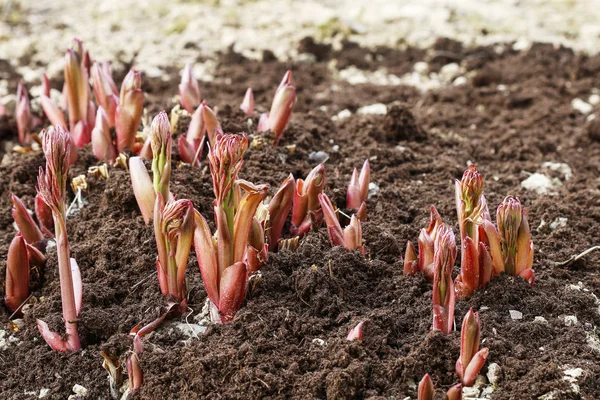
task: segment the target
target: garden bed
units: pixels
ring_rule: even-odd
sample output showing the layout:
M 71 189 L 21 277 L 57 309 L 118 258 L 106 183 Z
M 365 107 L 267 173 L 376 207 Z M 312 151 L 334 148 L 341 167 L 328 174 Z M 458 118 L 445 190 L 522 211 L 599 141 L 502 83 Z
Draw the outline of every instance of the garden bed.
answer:
M 225 132 L 245 132 L 256 139 L 256 117 L 252 125 L 238 108 L 247 87 L 253 87 L 259 111 L 267 111 L 275 87 L 288 67 L 293 70 L 298 97 L 291 122 L 277 148 L 264 142 L 250 146 L 240 177 L 255 183 L 269 183 L 271 195 L 290 172 L 297 178 L 305 176 L 317 163 L 311 153 L 326 152 L 327 194 L 342 207 L 352 169 L 370 159 L 372 181 L 378 186 L 368 204 L 368 221 L 362 227 L 367 256 L 330 246 L 325 227 L 304 237 L 297 251 L 271 254 L 258 283 L 232 323 L 209 326 L 205 333 L 190 337 L 184 331 L 197 321 L 207 299 L 195 256 L 188 261 L 189 312 L 166 323 L 146 339 L 141 361 L 145 381 L 137 396 L 144 399 L 355 398 L 416 398 L 416 384 L 425 373 L 430 373 L 440 393 L 458 381 L 453 366 L 459 354 L 460 333 L 431 332 L 431 286 L 422 275 L 404 276 L 401 258 L 408 239 L 414 241 L 428 220 L 429 204 L 435 204 L 445 222 L 457 229 L 453 179 L 460 177 L 468 162 L 475 162 L 483 176 L 491 214 L 507 194 L 517 195 L 526 208 L 535 247 L 536 284 L 531 289 L 523 279 L 501 275 L 471 298 L 456 303 L 457 325 L 470 307 L 480 311 L 483 344 L 491 350 L 482 374 L 495 362 L 501 370 L 494 383 L 479 382 L 496 399 L 528 399 L 546 395 L 548 399 L 600 399 L 600 300 L 600 252 L 592 253 L 572 264 L 561 263 L 600 242 L 600 125 L 587 117 L 600 109 L 592 97 L 600 87 L 600 56 L 585 56 L 564 48 L 538 44 L 521 53 L 506 45 L 470 49 L 450 40 L 439 40 L 433 49 L 366 49 L 347 43 L 338 51 L 306 39 L 298 47 L 310 60 L 281 64 L 267 55 L 262 63 L 231 53 L 219 55 L 214 81 L 200 82 L 202 95 L 214 107 Z M 47 398 L 66 399 L 76 384 L 86 387 L 89 398 L 109 398 L 109 386 L 100 351 L 124 357 L 132 345 L 128 331 L 139 322 L 149 322 L 159 316 L 164 302 L 157 284 L 153 230 L 145 225 L 135 200 L 127 170 L 110 166 L 108 179 L 87 174 L 88 167 L 100 164 L 87 145 L 70 171 L 71 177 L 86 173 L 88 185 L 81 210 L 68 218 L 69 241 L 83 277 L 83 305 L 78 324 L 84 350 L 67 354 L 53 352 L 42 339 L 34 322 L 41 317 L 54 329 L 63 330 L 56 251 L 50 247 L 46 268 L 32 273 L 33 295 L 18 332 L 11 332 L 8 310 L 1 306 L 0 391 L 5 399 L 30 399 L 47 392 Z M 14 233 L 9 194 L 16 193 L 32 209 L 38 168 L 45 163 L 42 153 L 6 153 L 3 145 L 0 154 L 0 281 L 4 281 L 5 255 Z M 195 169 L 179 163 L 173 171 L 171 190 L 179 198 L 188 198 L 212 222 L 212 186 L 207 168 Z M 174 67 L 168 79 L 143 79 L 149 114 L 175 107 L 179 71 Z M 16 125 L 13 117 L 0 117 L 0 141 L 16 141 Z M 547 187 L 534 190 L 521 185 L 536 172 L 549 178 Z M 363 342 L 347 342 L 348 329 L 365 320 Z M 10 77 L 9 88 L 14 93 L 18 79 L 6 62 L 0 61 L 0 73 Z M 592 106 L 589 112 L 580 112 L 576 98 Z M 417 87 L 396 82 L 400 76 L 418 83 Z

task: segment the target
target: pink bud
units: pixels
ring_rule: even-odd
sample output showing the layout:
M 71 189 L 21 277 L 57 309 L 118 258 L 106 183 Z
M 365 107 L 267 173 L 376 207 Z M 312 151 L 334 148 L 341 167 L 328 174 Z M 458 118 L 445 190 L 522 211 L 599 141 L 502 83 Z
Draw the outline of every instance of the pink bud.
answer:
M 30 103 L 27 91 L 22 81 L 21 80 L 18 85 L 17 92 L 16 118 L 18 129 L 19 142 L 23 145 L 29 144 L 31 140 L 31 131 L 33 127 L 33 117 L 31 111 Z
M 5 302 L 8 308 L 13 312 L 17 310 L 29 295 L 29 257 L 26 243 L 21 234 L 17 233 L 11 243 L 8 251 L 6 269 L 5 298 Z
M 131 148 L 135 142 L 136 135 L 141 119 L 143 108 L 144 99 L 141 87 L 141 73 L 132 69 L 126 76 L 122 84 L 119 101 L 116 111 L 115 119 L 117 142 L 117 148 L 118 152 L 122 152 L 126 148 Z
M 92 132 L 92 149 L 95 156 L 98 160 L 114 162 L 117 154 L 115 146 L 114 146 L 110 130 L 110 124 L 107 115 L 102 107 L 98 107 L 95 126 Z
M 192 69 L 191 64 L 186 64 L 186 65 L 182 73 L 182 79 L 179 85 L 179 90 L 181 98 L 181 104 L 190 114 L 193 113 L 196 108 L 200 103 L 200 93 L 198 83 Z
M 291 115 L 296 99 L 296 91 L 292 81 L 292 74 L 291 70 L 288 70 L 285 75 L 276 92 L 269 115 L 269 127 L 273 132 L 275 136 L 274 145 L 277 145 L 283 132 L 287 125 Z
M 240 108 L 246 115 L 251 116 L 254 114 L 254 99 L 253 92 L 251 88 L 248 88 L 245 94 L 243 101 L 240 106 Z
M 360 322 L 353 328 L 352 328 L 348 334 L 347 339 L 349 341 L 353 341 L 355 340 L 362 341 L 363 337 L 363 328 L 364 322 Z

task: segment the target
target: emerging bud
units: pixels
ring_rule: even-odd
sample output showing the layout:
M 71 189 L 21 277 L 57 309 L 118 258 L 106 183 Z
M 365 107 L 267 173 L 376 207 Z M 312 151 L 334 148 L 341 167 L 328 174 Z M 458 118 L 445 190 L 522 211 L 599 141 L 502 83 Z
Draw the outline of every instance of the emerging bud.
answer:
M 251 117 L 254 113 L 254 97 L 253 92 L 251 88 L 248 88 L 245 94 L 243 101 L 240 106 L 240 108 L 247 116 Z
M 483 180 L 481 175 L 473 164 L 470 164 L 467 170 L 466 169 L 461 180 L 455 182 L 457 211 L 461 236 L 461 240 L 466 236 L 470 236 L 476 244 L 478 240 L 476 225 L 481 225 L 483 220 L 483 216 L 487 211 L 487 205 L 483 191 Z
M 217 204 L 223 203 L 231 194 L 234 182 L 237 180 L 238 174 L 244 162 L 243 158 L 248 146 L 248 138 L 244 135 L 222 134 L 217 134 L 214 146 L 210 148 L 208 156 L 213 183 L 214 192 Z
M 63 112 L 50 97 L 50 83 L 48 79 L 46 73 L 43 76 L 43 92 L 41 96 L 40 95 L 41 101 L 42 109 L 52 125 L 57 126 L 65 126 L 67 125 L 64 113 Z
M 319 196 L 325 185 L 326 177 L 324 164 L 320 164 L 307 175 L 306 180 L 298 179 L 296 182 L 296 188 L 294 196 L 292 212 L 292 223 L 290 230 L 293 235 L 302 236 L 309 231 L 313 223 L 319 224 L 323 218 Z
M 363 328 L 364 322 L 360 322 L 353 328 L 352 328 L 348 334 L 347 339 L 349 341 L 353 341 L 355 340 L 362 341 L 363 337 Z
M 107 117 L 109 126 L 115 126 L 115 115 L 117 106 L 119 103 L 119 93 L 112 77 L 111 68 L 109 62 L 99 63 L 95 61 L 91 69 L 92 86 L 96 100 L 99 106 L 104 109 Z
M 192 69 L 191 64 L 186 64 L 186 65 L 182 73 L 182 77 L 181 82 L 179 85 L 179 90 L 181 98 L 181 103 L 185 110 L 192 114 L 196 108 L 200 103 L 200 93 L 198 83 Z
M 450 333 L 452 329 L 454 320 L 454 311 L 455 297 L 454 284 L 452 280 L 452 271 L 457 255 L 457 251 L 454 234 L 451 228 L 443 225 L 439 229 L 435 243 L 435 252 L 433 266 L 434 271 L 433 288 L 433 330 L 440 330 L 445 334 Z
M 457 384 L 451 387 L 450 387 L 446 394 L 447 400 L 462 400 L 462 386 L 461 384 Z
M 262 225 L 255 216 L 252 221 L 251 228 L 248 237 L 248 242 L 245 259 L 248 274 L 258 271 L 266 262 L 268 258 L 268 244 L 265 243 L 265 231 Z
M 282 184 L 275 195 L 266 207 L 269 214 L 269 220 L 270 228 L 267 235 L 267 241 L 270 247 L 275 251 L 277 251 L 277 244 L 281 235 L 283 228 L 291 209 L 294 196 L 295 184 L 293 176 L 290 174 Z
M 328 197 L 324 194 L 320 193 L 318 197 L 323 211 L 323 215 L 328 229 L 329 236 L 333 246 L 341 245 L 350 250 L 358 249 L 364 254 L 365 250 L 362 244 L 362 231 L 360 222 L 356 216 L 352 215 L 350 223 L 343 231 L 341 227 L 332 204 Z
M 435 391 L 433 383 L 429 374 L 425 374 L 421 381 L 419 382 L 418 389 L 418 400 L 434 400 Z
M 131 69 L 123 81 L 120 93 L 119 104 L 116 109 L 115 120 L 117 139 L 117 148 L 118 152 L 122 152 L 126 148 L 131 148 L 135 142 L 135 137 L 141 120 L 144 100 L 143 93 L 141 89 L 141 73 L 133 69 Z
M 140 157 L 131 157 L 129 160 L 129 168 L 132 184 L 133 191 L 137 202 L 143 217 L 146 224 L 152 219 L 156 195 L 152 181 L 143 161 Z
M 411 258 L 407 259 L 411 264 L 407 265 L 405 260 L 405 273 L 410 273 L 409 271 L 411 270 L 424 272 L 429 281 L 433 281 L 434 270 L 433 266 L 434 256 L 434 244 L 440 227 L 443 223 L 440 215 L 434 206 L 430 206 L 430 219 L 428 227 L 426 229 L 422 229 L 418 238 L 418 260 L 416 269 L 412 263 L 413 254 L 410 254 Z M 412 251 L 414 253 L 414 247 Z M 412 248 L 412 243 L 410 245 Z
M 171 160 L 172 142 L 170 122 L 166 113 L 162 111 L 152 120 L 150 137 L 153 156 L 152 162 L 153 182 L 155 191 L 161 193 L 164 199 L 169 199 L 169 189 L 171 173 Z
M 129 382 L 130 392 L 134 392 L 142 386 L 143 380 L 143 374 L 139 360 L 138 355 L 133 351 L 129 357 L 128 356 L 127 363 L 127 367 L 129 378 Z
M 20 81 L 17 89 L 16 112 L 16 118 L 18 129 L 18 134 L 20 145 L 28 145 L 31 141 L 31 132 L 33 128 L 33 115 L 32 117 L 30 102 L 27 91 L 24 86 L 23 81 Z
M 404 258 L 404 274 L 406 275 L 415 273 L 419 271 L 418 260 L 417 253 L 415 248 L 411 241 L 408 241 Z
M 273 132 L 275 136 L 274 145 L 277 145 L 283 132 L 287 125 L 291 115 L 296 99 L 296 91 L 292 81 L 292 73 L 289 69 L 284 76 L 275 94 L 269 115 L 269 127 Z
M 67 173 L 70 164 L 71 140 L 69 133 L 62 127 L 52 127 L 47 131 L 43 131 L 42 148 L 46 158 L 46 166 L 45 173 L 40 167 L 40 173 L 38 177 L 38 192 L 45 203 L 52 209 L 53 213 L 63 213 L 66 195 Z
M 69 118 L 71 130 L 78 121 L 87 121 L 87 115 L 89 96 L 88 75 L 83 63 L 83 48 L 79 40 L 77 49 L 67 49 L 65 59 L 66 64 L 64 72 L 65 83 L 67 90 L 67 108 L 69 112 Z
M 193 114 L 187 132 L 186 139 L 190 148 L 188 152 L 194 154 L 192 161 L 196 159 L 198 163 L 201 158 L 205 142 L 207 138 L 211 147 L 215 145 L 215 139 L 217 134 L 222 134 L 223 132 L 217 117 L 204 100 Z
M 354 169 L 350 183 L 347 190 L 346 207 L 353 209 L 358 209 L 362 203 L 368 201 L 368 190 L 370 178 L 370 168 L 369 161 L 365 160 L 359 176 L 356 168 Z
M 163 205 L 162 196 L 159 192 L 155 206 L 155 233 L 158 251 L 158 259 L 157 264 L 161 289 L 164 296 L 171 296 L 180 303 L 185 300 L 185 273 L 190 250 L 192 244 L 195 224 L 193 206 L 191 200 L 176 200 L 170 201 Z
M 13 206 L 12 211 L 12 216 L 18 227 L 20 232 L 27 243 L 34 245 L 44 240 L 44 236 L 38 226 L 33 220 L 27 209 L 21 200 L 15 195 L 11 193 L 11 201 Z
M 92 148 L 94 155 L 98 160 L 103 161 L 114 162 L 117 155 L 116 149 L 113 143 L 110 129 L 110 125 L 108 117 L 105 111 L 101 106 L 97 110 L 95 127 L 92 131 Z
M 182 162 L 192 165 L 194 167 L 198 168 L 201 166 L 200 161 L 200 157 L 195 154 L 197 150 L 193 144 L 190 144 L 184 136 L 179 136 L 177 141 L 179 153 L 180 158 Z
M 15 312 L 29 296 L 29 259 L 27 245 L 21 234 L 17 233 L 11 243 L 8 251 L 6 267 L 5 302 L 11 312 Z
M 461 346 L 460 357 L 456 363 L 456 371 L 460 378 L 463 385 L 468 387 L 473 385 L 476 377 L 486 360 L 489 352 L 487 348 L 479 350 L 480 340 L 480 325 L 479 316 L 470 309 L 464 317 L 461 332 Z

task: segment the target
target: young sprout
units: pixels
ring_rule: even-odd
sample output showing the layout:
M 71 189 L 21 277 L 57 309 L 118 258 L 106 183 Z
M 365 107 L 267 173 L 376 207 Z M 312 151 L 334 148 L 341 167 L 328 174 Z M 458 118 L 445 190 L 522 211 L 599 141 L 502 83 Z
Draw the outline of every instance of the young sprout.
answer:
M 521 276 L 532 284 L 534 283 L 535 275 L 532 269 L 534 253 L 530 230 L 525 211 L 518 198 L 511 196 L 507 196 L 497 209 L 497 221 L 500 240 L 500 245 L 502 257 L 498 254 L 496 243 L 492 246 L 492 258 L 499 263 L 503 261 L 505 273 L 515 276 Z M 487 236 L 494 236 L 492 232 Z M 487 228 L 491 231 L 490 227 Z
M 43 85 L 43 90 L 41 96 L 40 96 L 42 108 L 46 116 L 50 121 L 51 124 L 55 126 L 65 126 L 67 125 L 64 113 L 56 104 L 50 97 L 50 83 L 48 78 L 46 74 L 44 74 L 42 83 Z
M 92 149 L 95 157 L 99 160 L 103 161 L 114 162 L 117 155 L 117 152 L 113 142 L 110 130 L 110 124 L 109 117 L 101 105 L 97 110 L 95 126 L 91 134 Z
M 11 201 L 13 206 L 12 213 L 13 218 L 20 232 L 27 243 L 34 245 L 43 250 L 45 250 L 45 239 L 42 232 L 29 213 L 23 202 L 15 195 L 11 193 Z
M 115 117 L 117 105 L 119 104 L 119 93 L 116 85 L 113 81 L 111 67 L 109 62 L 94 62 L 91 68 L 91 75 L 93 92 L 99 107 L 103 109 L 107 119 L 109 127 L 115 126 Z M 98 122 L 96 122 L 97 127 Z
M 478 314 L 473 312 L 472 307 L 464 317 L 461 332 L 461 343 L 460 356 L 457 360 L 456 365 L 456 371 L 462 383 L 462 385 L 468 387 L 473 385 L 478 374 L 485 363 L 489 353 L 489 348 L 479 349 L 480 343 L 480 322 Z
M 326 179 L 325 168 L 323 164 L 318 164 L 307 176 L 305 180 L 299 179 L 296 182 L 296 186 L 293 200 L 292 217 L 290 229 L 292 235 L 301 237 L 310 230 L 313 225 L 318 226 L 321 222 L 323 218 L 323 211 L 318 197 L 324 188 Z
M 69 133 L 61 127 L 56 127 L 44 132 L 42 146 L 46 161 L 45 172 L 41 167 L 38 179 L 38 192 L 41 198 L 52 211 L 54 222 L 57 254 L 60 279 L 63 316 L 66 328 L 66 338 L 64 339 L 58 334 L 51 331 L 46 323 L 38 319 L 37 324 L 41 334 L 49 345 L 55 350 L 60 351 L 77 350 L 81 348 L 77 327 L 77 318 L 81 304 L 81 277 L 76 262 L 69 257 L 69 246 L 66 228 L 66 194 L 67 174 L 70 163 L 71 139 Z
M 458 297 L 469 297 L 479 288 L 484 286 L 491 280 L 494 270 L 492 260 L 488 248 L 486 235 L 484 231 L 484 226 L 489 217 L 486 200 L 483 191 L 483 178 L 472 163 L 464 173 L 462 179 L 455 182 L 457 212 L 461 237 L 461 271 L 455 282 Z
M 433 383 L 428 373 L 422 379 L 419 384 L 418 389 L 418 400 L 433 400 L 435 397 L 435 389 Z M 456 384 L 449 389 L 446 394 L 446 400 L 462 400 L 462 384 Z
M 115 118 L 117 145 L 118 152 L 122 152 L 126 148 L 131 148 L 135 145 L 136 134 L 141 120 L 143 108 L 144 98 L 141 88 L 141 73 L 133 69 L 131 69 L 122 82 L 118 106 L 116 108 Z
M 95 114 L 95 107 L 90 98 L 89 76 L 87 68 L 85 64 L 87 59 L 89 63 L 89 56 L 84 52 L 82 42 L 78 39 L 73 39 L 71 48 L 67 49 L 65 56 L 65 67 L 64 72 L 67 106 L 70 130 L 74 142 L 77 147 L 82 147 L 91 141 L 91 132 L 94 126 Z
M 434 273 L 433 286 L 433 324 L 432 329 L 441 331 L 445 334 L 451 333 L 454 320 L 455 293 L 452 278 L 452 271 L 457 255 L 457 251 L 454 234 L 451 228 L 442 224 L 436 236 L 433 266 Z
M 190 123 L 185 139 L 179 138 L 178 145 L 180 156 L 183 162 L 199 167 L 203 149 L 207 139 L 210 146 L 214 146 L 215 139 L 216 135 L 223 132 L 220 124 L 215 114 L 204 100 L 193 114 Z
M 182 77 L 181 82 L 179 85 L 179 89 L 181 100 L 181 104 L 185 110 L 192 114 L 196 108 L 200 103 L 201 98 L 198 83 L 196 78 L 194 75 L 191 64 L 187 64 L 182 72 Z
M 269 114 L 265 114 L 261 115 L 257 129 L 259 132 L 268 130 L 272 131 L 275 137 L 273 145 L 277 145 L 289 121 L 294 106 L 296 101 L 296 90 L 292 81 L 292 71 L 288 70 L 284 76 L 275 94 Z
M 365 249 L 362 243 L 362 234 L 361 223 L 355 215 L 352 215 L 350 223 L 342 230 L 341 226 L 335 213 L 334 208 L 329 198 L 325 194 L 321 193 L 318 196 L 323 212 L 325 221 L 328 229 L 329 236 L 333 246 L 343 246 L 348 249 L 353 250 L 360 250 L 364 255 Z
M 404 259 L 404 274 L 411 274 L 420 271 L 424 273 L 429 281 L 433 281 L 434 273 L 433 260 L 434 262 L 434 246 L 440 228 L 443 224 L 442 219 L 434 205 L 430 206 L 430 219 L 428 227 L 421 230 L 418 240 L 418 257 L 416 251 L 412 242 L 408 241 Z
M 143 374 L 140 363 L 137 353 L 134 350 L 130 355 L 127 360 L 127 366 L 129 381 L 129 389 L 130 393 L 135 393 L 141 386 L 143 382 Z
M 18 130 L 19 143 L 22 145 L 28 145 L 31 141 L 31 133 L 34 124 L 33 121 L 34 118 L 32 114 L 29 97 L 26 89 L 22 81 L 20 81 L 17 88 L 16 113 L 15 111 Z
M 194 232 L 194 209 L 190 200 L 173 200 L 165 203 L 161 193 L 157 191 L 156 202 L 154 209 L 154 227 L 158 253 L 157 264 L 158 278 L 162 294 L 171 297 L 185 308 L 186 297 L 185 282 L 185 274 Z
M 15 312 L 20 308 L 22 304 L 29 297 L 29 268 L 30 262 L 27 245 L 21 233 L 17 233 L 10 245 L 7 256 L 5 290 L 5 304 L 11 312 Z
M 359 340 L 357 341 L 362 341 L 363 337 L 363 330 L 364 322 L 360 321 L 355 327 L 351 329 L 347 336 L 347 340 L 350 341 Z
M 243 163 L 243 157 L 249 143 L 245 135 L 233 135 L 217 134 L 214 146 L 210 149 L 208 157 L 213 181 L 215 220 L 218 233 L 213 237 L 207 223 L 200 213 L 196 212 L 196 226 L 194 236 L 194 244 L 202 276 L 209 299 L 220 311 L 222 321 L 230 321 L 241 305 L 244 298 L 246 287 L 246 278 L 248 274 L 247 255 L 250 235 L 255 219 L 256 211 L 266 195 L 267 185 L 255 185 L 237 178 Z
M 368 198 L 370 175 L 370 168 L 369 161 L 365 160 L 359 175 L 356 167 L 353 171 L 350 183 L 348 187 L 346 201 L 346 207 L 352 209 L 359 209 L 364 202 L 365 204 Z
M 266 234 L 267 238 L 267 242 L 274 253 L 278 250 L 278 245 L 284 225 L 292 208 L 295 190 L 295 182 L 292 174 L 290 174 L 284 181 L 276 193 L 266 207 L 269 216 L 268 221 L 269 225 Z
M 252 88 L 248 88 L 245 94 L 243 101 L 240 106 L 240 108 L 247 116 L 251 117 L 254 113 L 254 97 L 253 93 Z
M 434 400 L 435 391 L 433 383 L 429 374 L 425 374 L 422 379 L 419 383 L 418 388 L 418 400 Z

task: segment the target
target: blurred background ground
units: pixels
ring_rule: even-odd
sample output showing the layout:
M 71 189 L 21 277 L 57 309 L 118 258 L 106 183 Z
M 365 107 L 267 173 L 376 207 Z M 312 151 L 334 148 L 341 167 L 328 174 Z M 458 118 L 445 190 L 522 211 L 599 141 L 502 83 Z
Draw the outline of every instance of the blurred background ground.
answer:
M 45 70 L 52 76 L 61 71 L 63 61 L 61 56 L 73 35 L 81 38 L 96 59 L 112 59 L 117 65 L 132 63 L 149 76 L 161 76 L 167 66 L 180 67 L 186 62 L 209 56 L 232 47 L 249 58 L 261 58 L 263 49 L 271 50 L 279 60 L 298 57 L 297 46 L 300 39 L 307 36 L 335 45 L 343 39 L 349 39 L 364 45 L 415 46 L 428 47 L 439 37 L 448 37 L 468 44 L 487 44 L 499 42 L 513 42 L 516 47 L 527 48 L 533 40 L 562 44 L 587 52 L 597 52 L 600 47 L 600 2 L 596 0 L 528 0 L 423 0 L 415 1 L 359 0 L 284 1 L 268 0 L 194 0 L 190 1 L 136 0 L 75 1 L 69 0 L 1 0 L 0 5 L 0 59 L 8 60 L 28 82 L 38 81 Z M 0 80 L 0 95 L 6 94 L 6 82 Z M 209 66 L 204 75 L 211 75 Z

